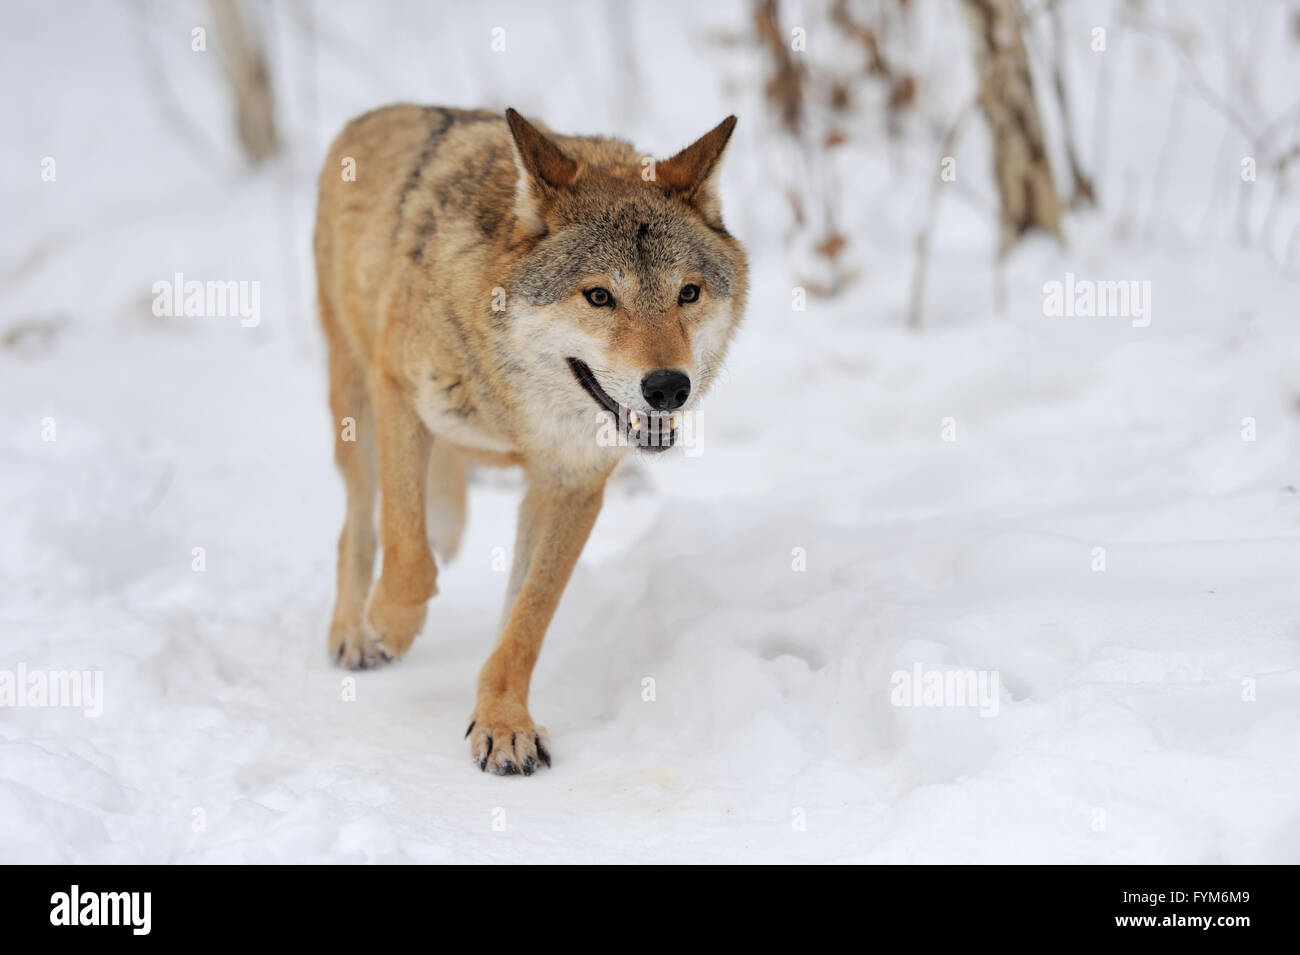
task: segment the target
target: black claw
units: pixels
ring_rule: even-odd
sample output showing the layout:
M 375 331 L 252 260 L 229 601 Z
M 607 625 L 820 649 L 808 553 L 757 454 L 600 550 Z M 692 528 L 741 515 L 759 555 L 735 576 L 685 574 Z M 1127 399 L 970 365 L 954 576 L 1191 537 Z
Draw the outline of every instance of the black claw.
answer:
M 535 743 L 538 753 L 540 759 L 548 768 L 551 767 L 551 757 L 548 751 L 543 746 L 540 741 L 540 737 L 535 737 Z
M 465 738 L 468 739 L 469 736 L 473 729 L 476 724 L 476 720 L 472 720 L 467 729 L 465 734 Z
M 479 767 L 481 771 L 485 771 L 487 763 L 488 758 L 485 754 L 479 762 Z
M 506 761 L 498 767 L 497 774 L 502 776 L 515 775 L 519 774 L 519 767 L 512 761 Z
M 530 776 L 534 774 L 536 765 L 534 758 L 530 756 L 525 761 L 523 765 L 523 774 L 526 776 Z

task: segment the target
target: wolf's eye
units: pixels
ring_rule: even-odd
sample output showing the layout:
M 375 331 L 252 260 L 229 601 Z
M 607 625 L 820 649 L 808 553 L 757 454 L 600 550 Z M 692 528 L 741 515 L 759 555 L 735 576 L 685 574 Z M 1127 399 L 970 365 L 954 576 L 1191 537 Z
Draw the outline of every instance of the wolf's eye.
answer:
M 609 291 L 602 287 L 596 287 L 583 292 L 585 298 L 593 307 L 614 307 L 614 298 Z
M 681 290 L 679 294 L 679 304 L 685 304 L 697 301 L 699 297 L 700 289 L 698 285 L 692 284 L 686 284 Z

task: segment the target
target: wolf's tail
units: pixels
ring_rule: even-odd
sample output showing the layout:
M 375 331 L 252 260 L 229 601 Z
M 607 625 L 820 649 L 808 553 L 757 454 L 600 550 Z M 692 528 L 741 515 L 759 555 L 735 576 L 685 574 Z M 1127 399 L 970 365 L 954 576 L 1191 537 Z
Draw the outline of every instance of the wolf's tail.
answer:
M 469 462 L 451 443 L 435 438 L 432 443 L 426 485 L 426 524 L 431 546 L 443 561 L 450 562 L 458 552 L 466 519 L 467 490 Z

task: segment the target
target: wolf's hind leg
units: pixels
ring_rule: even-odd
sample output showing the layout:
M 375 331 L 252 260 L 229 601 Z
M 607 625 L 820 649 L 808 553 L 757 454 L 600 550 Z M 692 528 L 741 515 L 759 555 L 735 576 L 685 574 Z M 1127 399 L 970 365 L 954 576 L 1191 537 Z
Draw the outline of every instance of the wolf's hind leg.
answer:
M 469 462 L 464 454 L 449 442 L 435 437 L 430 455 L 426 493 L 426 520 L 431 545 L 442 562 L 453 560 L 458 551 L 465 524 Z
M 363 620 L 366 597 L 372 582 L 377 540 L 374 517 L 377 488 L 376 457 L 376 434 L 373 408 L 362 369 L 349 351 L 346 343 L 335 338 L 331 343 L 330 362 L 330 401 L 335 432 L 335 459 L 345 481 L 347 501 L 345 522 L 338 543 L 337 596 L 328 646 L 331 661 L 348 668 L 366 668 L 383 662 L 383 656 L 374 640 L 368 636 Z
M 433 438 L 411 405 L 400 383 L 380 371 L 372 383 L 377 428 L 380 495 L 380 540 L 383 551 L 382 569 L 368 601 L 366 621 L 388 658 L 402 658 L 424 625 L 427 601 L 436 593 L 437 573 L 427 534 L 425 504 L 428 465 Z

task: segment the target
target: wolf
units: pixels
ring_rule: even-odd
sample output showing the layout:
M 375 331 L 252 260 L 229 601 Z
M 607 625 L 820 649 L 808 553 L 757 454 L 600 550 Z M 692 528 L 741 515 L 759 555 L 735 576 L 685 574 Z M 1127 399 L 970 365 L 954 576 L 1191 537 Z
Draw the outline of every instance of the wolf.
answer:
M 547 628 L 600 509 L 606 479 L 622 456 L 672 447 L 682 419 L 711 387 L 742 315 L 747 289 L 746 252 L 723 225 L 718 194 L 720 160 L 737 120 L 732 115 L 685 149 L 659 162 L 617 139 L 559 135 L 517 113 L 398 104 L 364 114 L 348 123 L 332 144 L 320 176 L 314 247 L 320 316 L 327 340 L 336 462 L 346 485 L 346 515 L 338 544 L 337 597 L 327 643 L 331 660 L 348 669 L 365 669 L 400 659 L 425 624 L 427 602 L 437 593 L 437 564 L 454 556 L 465 521 L 467 475 L 472 464 L 521 466 L 527 481 L 496 644 L 480 673 L 466 737 L 478 769 L 502 775 L 531 774 L 552 762 L 549 736 L 529 715 L 530 680 Z

